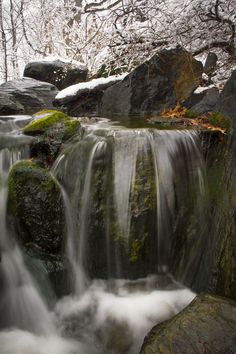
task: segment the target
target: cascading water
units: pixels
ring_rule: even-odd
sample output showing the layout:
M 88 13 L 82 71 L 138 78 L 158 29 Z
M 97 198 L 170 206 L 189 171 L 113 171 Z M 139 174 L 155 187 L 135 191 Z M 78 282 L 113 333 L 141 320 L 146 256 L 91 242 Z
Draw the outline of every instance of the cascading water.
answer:
M 58 160 L 55 165 L 54 172 L 66 190 L 74 213 L 74 218 L 78 221 L 77 230 L 74 230 L 74 241 L 73 254 L 68 255 L 70 260 L 78 259 L 80 272 L 82 268 L 91 278 L 135 278 L 168 269 L 171 243 L 171 238 L 174 232 L 178 232 L 178 220 L 181 213 L 186 212 L 185 199 L 195 198 L 195 205 L 205 195 L 204 184 L 204 164 L 199 150 L 197 133 L 193 131 L 164 131 L 141 129 L 108 128 L 101 125 L 87 128 L 83 139 L 69 147 Z M 93 254 L 93 248 L 101 254 Z M 143 262 L 138 257 L 145 258 Z
M 0 211 L 1 234 L 0 241 L 1 258 L 0 269 L 2 286 L 0 307 L 1 317 L 1 326 L 16 326 L 19 328 L 33 331 L 39 333 L 46 333 L 53 328 L 46 306 L 39 295 L 34 285 L 31 277 L 24 264 L 22 255 L 16 243 L 7 230 L 6 223 L 7 188 L 7 177 L 8 171 L 11 165 L 24 156 L 24 151 L 16 149 L 14 150 L 4 149 L 0 151 L 0 174 L 1 178 L 0 199 L 2 207 Z
M 103 123 L 84 126 L 84 136 L 76 139 L 64 149 L 52 168 L 52 172 L 58 180 L 65 204 L 67 233 L 67 257 L 71 264 L 73 288 L 71 294 L 57 302 L 54 310 L 50 313 L 24 263 L 22 255 L 15 241 L 8 242 L 7 229 L 1 237 L 0 245 L 2 257 L 0 265 L 3 281 L 0 292 L 0 316 L 4 319 L 0 333 L 0 354 L 119 354 L 123 353 L 134 354 L 138 352 L 146 333 L 157 323 L 167 319 L 179 312 L 194 298 L 195 294 L 179 285 L 168 273 L 168 268 L 172 266 L 171 259 L 172 244 L 180 232 L 184 232 L 187 227 L 183 219 L 192 215 L 199 217 L 200 224 L 202 217 L 199 206 L 205 193 L 204 163 L 199 149 L 198 134 L 192 131 L 161 131 L 153 129 L 128 129 Z M 7 168 L 1 168 L 1 222 L 5 226 L 6 208 L 6 187 Z M 6 151 L 12 155 L 8 150 L 1 150 L 1 157 L 5 156 Z M 10 309 L 15 312 L 9 317 Z M 10 293 L 15 295 L 11 301 Z
M 40 294 L 32 277 L 25 264 L 23 255 L 15 239 L 9 230 L 6 223 L 7 195 L 7 181 L 8 173 L 12 165 L 19 160 L 28 156 L 28 146 L 31 139 L 11 134 L 2 136 L 0 133 L 0 140 L 7 142 L 8 147 L 0 149 L 0 223 L 1 227 L 0 236 L 0 333 L 0 354 L 23 354 L 35 352 L 35 347 L 41 344 L 43 349 L 37 352 L 44 354 L 49 350 L 51 354 L 58 354 L 73 353 L 74 346 L 70 343 L 65 342 L 56 336 L 56 329 L 53 318 L 45 302 Z M 16 127 L 13 123 L 12 127 Z

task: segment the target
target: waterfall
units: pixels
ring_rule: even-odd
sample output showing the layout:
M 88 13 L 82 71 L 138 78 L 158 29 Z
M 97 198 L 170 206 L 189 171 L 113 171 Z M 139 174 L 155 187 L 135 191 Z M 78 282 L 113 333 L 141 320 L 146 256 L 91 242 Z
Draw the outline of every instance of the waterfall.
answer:
M 80 275 L 76 279 L 76 293 L 82 294 L 85 290 L 89 278 L 138 277 L 149 274 L 168 270 L 173 233 L 181 232 L 182 222 L 178 224 L 180 217 L 189 212 L 184 204 L 189 202 L 189 209 L 193 198 L 196 206 L 205 193 L 205 180 L 204 163 L 199 148 L 199 141 L 197 132 L 186 130 L 127 129 L 122 127 L 107 126 L 103 124 L 86 127 L 83 139 L 66 148 L 56 162 L 53 171 L 63 187 L 65 195 L 64 200 L 70 210 L 68 214 L 68 228 L 73 231 L 73 241 L 68 237 L 68 257 L 72 264 L 75 274 Z M 138 259 L 142 252 L 145 258 L 144 263 Z M 201 212 L 195 207 L 194 213 Z
M 198 133 L 191 131 L 161 131 L 153 129 L 129 129 L 104 122 L 84 127 L 84 134 L 66 145 L 51 170 L 57 181 L 62 193 L 65 207 L 67 236 L 66 253 L 71 266 L 67 277 L 71 277 L 72 289 L 68 296 L 58 300 L 50 312 L 36 283 L 33 276 L 27 268 L 21 251 L 14 236 L 6 224 L 7 188 L 8 171 L 15 162 L 28 156 L 24 149 L 28 142 L 25 136 L 5 135 L 1 138 L 0 151 L 0 220 L 1 224 L 0 245 L 1 256 L 0 269 L 0 354 L 111 354 L 134 354 L 138 353 L 145 335 L 154 325 L 175 315 L 191 302 L 196 295 L 175 281 L 168 272 L 171 262 L 172 245 L 179 233 L 186 231 L 188 217 L 196 217 L 201 224 L 201 199 L 206 193 L 204 164 L 199 147 Z
M 6 226 L 7 185 L 7 176 L 11 165 L 24 156 L 24 152 L 17 149 L 12 150 L 6 149 L 0 150 L 0 178 L 1 182 L 0 191 L 0 205 L 1 203 L 0 216 L 1 231 L 0 238 L 1 261 L 0 265 L 1 287 L 1 295 L 0 308 L 1 318 L 0 323 L 1 327 L 10 326 L 16 326 L 21 329 L 28 330 L 38 333 L 46 333 L 53 330 L 53 325 L 47 308 L 38 292 L 30 274 L 25 266 L 22 254 L 14 239 L 11 236 Z

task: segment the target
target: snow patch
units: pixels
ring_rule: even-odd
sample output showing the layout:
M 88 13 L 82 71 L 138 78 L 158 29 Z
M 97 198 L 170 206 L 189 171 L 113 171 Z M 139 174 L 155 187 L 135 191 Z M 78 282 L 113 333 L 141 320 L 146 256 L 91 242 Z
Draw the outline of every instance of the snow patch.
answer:
M 199 94 L 203 92 L 207 91 L 207 90 L 215 87 L 215 85 L 211 85 L 206 87 L 200 86 L 194 91 L 194 94 Z
M 112 76 L 105 78 L 100 78 L 91 80 L 91 81 L 79 83 L 74 85 L 72 85 L 59 92 L 55 98 L 57 100 L 63 99 L 67 97 L 76 96 L 80 93 L 86 91 L 92 90 L 102 85 L 106 85 L 115 83 L 124 79 L 125 76 L 127 76 L 127 72 L 126 74 Z
M 38 60 L 36 61 L 42 62 L 51 63 L 55 63 L 56 61 L 60 61 L 66 64 L 71 64 L 77 67 L 82 70 L 86 70 L 87 68 L 87 66 L 85 64 L 78 61 L 72 59 L 68 59 L 57 56 L 49 56 Z M 31 63 L 36 62 L 34 61 L 29 62 Z

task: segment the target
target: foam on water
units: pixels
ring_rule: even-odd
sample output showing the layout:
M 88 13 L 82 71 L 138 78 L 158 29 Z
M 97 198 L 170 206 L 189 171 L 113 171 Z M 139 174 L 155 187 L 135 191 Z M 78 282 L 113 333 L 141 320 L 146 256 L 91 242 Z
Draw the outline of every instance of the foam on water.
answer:
M 90 354 L 90 350 L 95 347 L 97 353 L 112 353 L 117 354 L 124 353 L 131 354 L 138 353 L 145 336 L 154 325 L 170 318 L 174 316 L 191 302 L 195 296 L 193 292 L 187 289 L 163 290 L 147 287 L 149 277 L 140 281 L 115 280 L 111 289 L 108 283 L 103 281 L 94 281 L 82 297 L 67 297 L 57 304 L 56 309 L 56 313 L 58 317 L 62 333 L 73 338 L 77 338 L 90 344 L 89 351 L 85 354 Z

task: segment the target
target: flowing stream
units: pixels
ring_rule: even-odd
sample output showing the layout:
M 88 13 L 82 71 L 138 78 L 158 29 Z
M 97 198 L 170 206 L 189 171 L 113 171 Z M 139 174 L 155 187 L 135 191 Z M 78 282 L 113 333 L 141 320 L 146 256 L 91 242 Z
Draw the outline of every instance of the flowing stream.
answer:
M 65 147 L 53 166 L 51 171 L 58 180 L 65 206 L 67 237 L 67 258 L 71 265 L 71 293 L 49 306 L 45 295 L 37 282 L 37 277 L 27 269 L 23 254 L 7 224 L 7 176 L 10 168 L 18 159 L 27 158 L 29 141 L 24 137 L 12 132 L 7 139 L 0 136 L 0 220 L 1 224 L 0 245 L 1 258 L 0 269 L 0 354 L 133 354 L 138 353 L 145 335 L 154 325 L 175 315 L 191 302 L 196 295 L 175 281 L 169 273 L 172 265 L 171 252 L 172 246 L 178 234 L 185 231 L 189 226 L 183 221 L 192 215 L 202 223 L 204 219 L 201 204 L 206 192 L 204 162 L 201 153 L 198 133 L 188 130 L 129 129 L 102 122 L 83 126 L 84 134 Z M 8 131 L 18 129 L 15 125 L 8 124 Z

